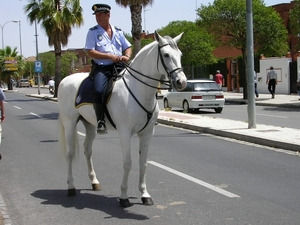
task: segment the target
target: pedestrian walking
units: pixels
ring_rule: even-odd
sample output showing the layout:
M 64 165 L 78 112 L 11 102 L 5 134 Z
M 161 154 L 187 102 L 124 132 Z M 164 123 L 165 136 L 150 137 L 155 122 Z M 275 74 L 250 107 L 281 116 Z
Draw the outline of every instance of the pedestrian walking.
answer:
M 299 97 L 300 97 L 300 77 L 297 82 L 297 90 Z M 299 99 L 297 100 L 300 100 L 300 98 Z
M 0 115 L 1 119 L 0 128 L 0 145 L 1 147 L 2 132 L 2 128 L 1 123 L 5 120 L 4 107 L 4 101 L 6 98 L 3 92 L 2 88 L 0 88 Z M 2 158 L 2 156 L 0 152 L 0 161 Z
M 277 83 L 277 74 L 274 70 L 273 65 L 272 67 L 271 65 L 270 70 L 267 74 L 266 84 L 268 85 L 268 89 L 272 96 L 272 99 L 275 98 L 275 91 Z
M 224 79 L 224 78 L 222 74 L 221 75 L 220 70 L 217 70 L 214 78 L 215 82 L 217 83 L 221 90 L 223 85 L 224 87 L 224 82 L 225 84 Z
M 255 70 L 254 73 L 254 85 L 255 91 L 255 95 L 258 99 L 259 95 L 257 89 L 257 74 Z

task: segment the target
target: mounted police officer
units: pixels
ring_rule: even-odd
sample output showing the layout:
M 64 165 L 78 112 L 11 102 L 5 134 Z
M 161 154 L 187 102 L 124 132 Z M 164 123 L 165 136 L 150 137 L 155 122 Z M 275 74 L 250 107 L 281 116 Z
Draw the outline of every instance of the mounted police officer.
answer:
M 92 70 L 96 93 L 94 101 L 94 107 L 97 119 L 97 134 L 103 134 L 107 133 L 104 117 L 104 112 L 107 96 L 107 87 L 109 82 L 113 75 L 114 65 L 119 62 L 129 62 L 132 52 L 131 45 L 124 35 L 123 31 L 120 29 L 111 25 L 109 21 L 111 7 L 106 4 L 94 4 L 92 7 L 98 25 L 90 28 L 87 34 L 85 48 L 88 54 L 88 56 L 92 58 L 95 64 Z

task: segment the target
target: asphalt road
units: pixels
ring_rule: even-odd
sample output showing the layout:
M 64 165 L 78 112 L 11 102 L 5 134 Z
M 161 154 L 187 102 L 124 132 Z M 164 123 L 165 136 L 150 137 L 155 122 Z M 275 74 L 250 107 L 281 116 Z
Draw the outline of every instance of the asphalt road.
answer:
M 3 137 L 1 149 L 3 158 L 0 162 L 0 192 L 6 204 L 9 216 L 13 224 L 31 225 L 52 224 L 115 224 L 201 224 L 208 225 L 259 224 L 263 225 L 272 224 L 299 224 L 300 215 L 299 190 L 299 156 L 262 147 L 204 134 L 158 125 L 154 137 L 149 154 L 149 164 L 147 174 L 148 191 L 153 197 L 155 205 L 150 207 L 142 206 L 137 186 L 138 182 L 138 136 L 132 137 L 132 155 L 133 167 L 130 175 L 129 186 L 130 201 L 135 205 L 126 209 L 120 208 L 118 202 L 119 188 L 122 177 L 122 158 L 117 133 L 113 131 L 104 136 L 97 136 L 94 145 L 93 158 L 96 172 L 102 186 L 102 192 L 92 192 L 87 172 L 87 168 L 82 149 L 78 159 L 74 164 L 74 173 L 77 197 L 66 197 L 66 185 L 67 170 L 65 162 L 58 148 L 57 124 L 58 108 L 55 102 L 25 97 L 22 93 L 7 93 L 6 120 L 3 126 Z M 78 131 L 84 134 L 83 126 L 79 123 Z M 84 136 L 79 135 L 82 144 Z

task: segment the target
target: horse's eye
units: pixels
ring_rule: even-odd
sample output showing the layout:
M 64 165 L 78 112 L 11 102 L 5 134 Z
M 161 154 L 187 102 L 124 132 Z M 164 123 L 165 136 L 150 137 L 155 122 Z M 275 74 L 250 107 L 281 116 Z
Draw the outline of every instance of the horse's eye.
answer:
M 163 57 L 169 57 L 171 56 L 167 53 L 162 54 L 165 56 Z

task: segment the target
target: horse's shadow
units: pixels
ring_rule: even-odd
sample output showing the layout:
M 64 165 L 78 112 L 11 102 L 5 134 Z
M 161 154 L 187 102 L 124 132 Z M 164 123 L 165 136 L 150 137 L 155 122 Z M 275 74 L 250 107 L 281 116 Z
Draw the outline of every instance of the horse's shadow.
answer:
M 38 198 L 45 200 L 40 204 L 45 205 L 60 205 L 66 208 L 74 208 L 80 210 L 87 208 L 95 210 L 100 210 L 111 216 L 106 218 L 130 219 L 139 220 L 146 220 L 150 218 L 143 215 L 137 214 L 130 212 L 125 209 L 120 207 L 119 202 L 117 197 L 113 197 L 107 196 L 97 195 L 89 193 L 81 193 L 80 194 L 81 190 L 76 190 L 76 197 L 68 197 L 66 190 L 37 190 L 31 194 L 33 197 Z

